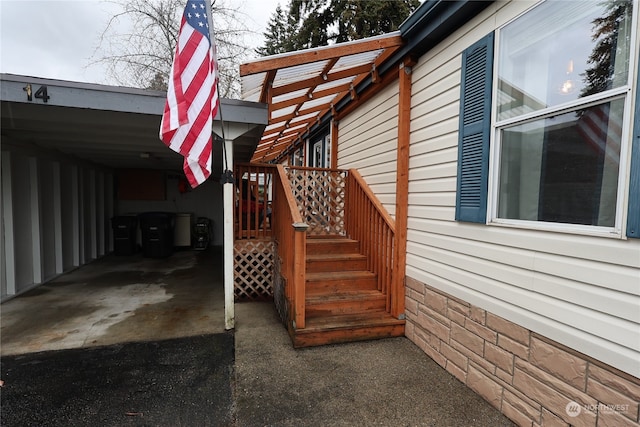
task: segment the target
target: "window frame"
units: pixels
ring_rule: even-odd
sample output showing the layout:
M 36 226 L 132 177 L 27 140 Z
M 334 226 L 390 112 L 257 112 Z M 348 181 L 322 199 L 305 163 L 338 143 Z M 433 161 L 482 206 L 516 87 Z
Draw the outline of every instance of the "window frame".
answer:
M 634 85 L 638 73 L 638 48 L 640 47 L 638 25 L 640 4 L 637 0 L 633 0 L 632 23 L 627 82 L 624 86 L 532 112 L 498 121 L 497 119 L 498 111 L 497 105 L 493 103 L 491 109 L 491 125 L 489 145 L 489 159 L 487 205 L 487 225 L 587 235 L 621 238 L 625 237 L 624 233 L 629 199 L 628 194 L 630 183 L 630 153 L 632 142 L 634 102 L 640 104 L 640 99 L 634 99 Z M 498 200 L 500 177 L 501 131 L 507 127 L 539 120 L 620 99 L 624 97 L 624 110 L 616 202 L 614 227 L 502 218 L 498 217 Z M 498 99 L 500 46 L 502 29 L 525 14 L 542 5 L 546 1 L 541 1 L 496 29 L 494 43 L 493 78 L 491 92 L 492 101 Z

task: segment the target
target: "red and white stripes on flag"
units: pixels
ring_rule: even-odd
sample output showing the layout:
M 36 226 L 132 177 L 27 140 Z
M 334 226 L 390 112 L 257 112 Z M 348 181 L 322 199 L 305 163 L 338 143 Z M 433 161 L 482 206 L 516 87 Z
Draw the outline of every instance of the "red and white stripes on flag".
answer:
M 219 107 L 219 97 L 217 91 L 218 69 L 217 70 L 215 43 L 210 40 L 208 19 L 206 12 L 205 0 L 188 0 L 181 22 L 174 59 L 168 84 L 167 98 L 160 128 L 160 139 L 170 148 L 184 157 L 183 169 L 191 186 L 195 187 L 205 181 L 211 174 L 212 146 L 212 123 Z
M 620 114 L 612 113 L 611 102 L 591 107 L 583 111 L 581 116 L 577 122 L 577 129 L 579 134 L 589 145 L 593 150 L 603 155 L 608 160 L 616 164 L 620 164 L 620 152 L 622 136 L 622 120 Z

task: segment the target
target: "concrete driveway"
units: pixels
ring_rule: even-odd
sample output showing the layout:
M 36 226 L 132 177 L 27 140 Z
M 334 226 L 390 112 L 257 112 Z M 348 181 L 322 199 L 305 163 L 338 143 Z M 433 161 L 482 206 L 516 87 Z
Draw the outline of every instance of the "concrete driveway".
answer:
M 206 251 L 179 251 L 166 258 L 145 258 L 140 254 L 129 256 L 106 256 L 8 301 L 0 306 L 1 356 L 51 350 L 78 348 L 139 341 L 145 341 L 224 332 L 224 290 L 222 280 L 222 248 L 211 247 Z

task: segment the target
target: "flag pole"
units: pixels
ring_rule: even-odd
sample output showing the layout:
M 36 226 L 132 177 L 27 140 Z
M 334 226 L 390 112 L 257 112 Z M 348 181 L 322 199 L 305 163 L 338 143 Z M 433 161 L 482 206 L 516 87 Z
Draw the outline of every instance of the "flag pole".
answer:
M 210 41 L 216 61 L 217 61 L 217 48 L 213 23 L 211 4 L 209 0 L 205 0 L 205 8 L 207 16 Z M 223 183 L 233 183 L 232 171 L 228 169 L 228 159 L 225 150 L 225 146 L 223 143 L 224 170 L 222 179 Z M 222 106 L 222 102 L 220 102 L 218 109 L 221 125 L 221 131 L 223 140 L 226 141 Z M 216 90 L 221 101 L 219 86 L 219 78 L 216 78 Z M 219 73 L 219 66 L 216 72 Z M 225 176 L 228 172 L 230 176 Z
M 228 159 L 229 152 L 233 153 L 233 148 L 232 141 L 228 149 L 225 133 L 225 124 L 223 118 L 222 100 L 219 89 L 219 79 L 216 75 L 216 89 L 220 102 L 218 108 L 218 112 L 220 117 L 222 138 L 223 172 L 221 179 L 223 186 L 223 263 L 224 283 L 225 305 L 225 329 L 229 330 L 234 328 L 235 319 L 234 306 L 234 279 L 233 274 L 234 270 L 233 241 L 233 182 L 234 184 L 233 172 L 229 168 L 229 163 L 233 164 L 233 158 Z M 217 62 L 217 51 L 215 35 L 212 16 L 211 0 L 204 0 L 208 23 L 210 42 Z M 219 73 L 219 68 L 215 71 Z

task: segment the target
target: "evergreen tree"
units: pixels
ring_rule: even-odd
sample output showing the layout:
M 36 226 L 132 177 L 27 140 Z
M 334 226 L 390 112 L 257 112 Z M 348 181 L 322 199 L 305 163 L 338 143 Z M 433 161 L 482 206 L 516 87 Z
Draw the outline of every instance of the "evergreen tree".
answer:
M 595 43 L 593 50 L 588 59 L 589 66 L 585 71 L 583 76 L 586 84 L 585 88 L 581 91 L 580 96 L 583 97 L 611 89 L 614 77 L 614 73 L 620 26 L 622 22 L 631 22 L 632 4 L 631 0 L 623 1 L 610 1 L 606 3 L 607 14 L 593 20 L 593 30 L 592 39 Z M 620 68 L 625 69 L 625 67 L 619 66 Z M 626 69 L 628 70 L 628 63 Z
M 290 12 L 286 17 L 280 6 L 272 16 L 266 34 L 265 46 L 256 51 L 261 55 L 268 55 L 350 41 L 387 33 L 397 30 L 399 26 L 420 4 L 420 0 L 291 0 L 286 8 Z
M 293 39 L 296 31 L 295 22 L 290 15 L 285 15 L 279 4 L 269 20 L 267 32 L 263 33 L 266 39 L 264 47 L 256 49 L 256 53 L 262 56 L 272 55 L 287 52 L 294 50 Z

